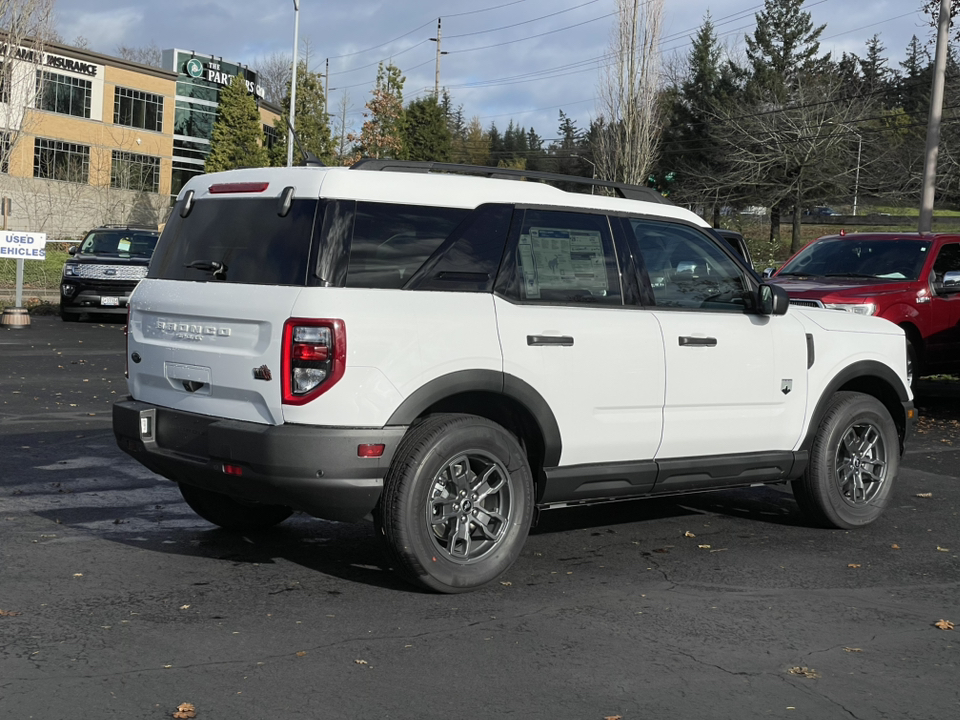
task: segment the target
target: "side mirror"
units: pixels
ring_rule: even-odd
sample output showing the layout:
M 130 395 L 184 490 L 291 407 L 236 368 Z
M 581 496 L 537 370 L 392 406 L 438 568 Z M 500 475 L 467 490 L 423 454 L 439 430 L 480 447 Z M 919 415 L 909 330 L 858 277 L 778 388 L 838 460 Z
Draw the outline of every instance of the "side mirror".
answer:
M 947 271 L 943 277 L 942 288 L 943 292 L 949 293 L 956 292 L 960 292 L 960 271 Z
M 70 246 L 67 251 L 69 256 L 75 256 L 78 251 L 78 247 L 76 246 Z
M 762 276 L 763 278 L 767 278 L 772 277 L 775 271 L 775 269 L 771 267 L 769 267 L 763 270 Z
M 774 284 L 763 284 L 759 286 L 758 295 L 758 312 L 763 315 L 785 315 L 789 307 L 789 295 L 782 287 Z

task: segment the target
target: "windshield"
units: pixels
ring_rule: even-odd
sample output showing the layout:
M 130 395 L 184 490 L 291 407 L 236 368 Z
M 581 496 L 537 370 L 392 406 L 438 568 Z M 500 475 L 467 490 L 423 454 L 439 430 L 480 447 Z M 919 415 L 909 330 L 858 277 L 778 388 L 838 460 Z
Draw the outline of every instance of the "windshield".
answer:
M 157 232 L 136 231 L 125 229 L 123 230 L 95 231 L 88 234 L 82 243 L 80 249 L 80 253 L 121 257 L 135 257 L 150 258 L 154 251 L 159 236 Z
M 793 275 L 873 278 L 895 280 L 916 280 L 919 276 L 929 251 L 931 242 L 907 239 L 884 239 L 864 240 L 845 238 L 819 240 L 809 245 L 779 271 L 778 276 Z

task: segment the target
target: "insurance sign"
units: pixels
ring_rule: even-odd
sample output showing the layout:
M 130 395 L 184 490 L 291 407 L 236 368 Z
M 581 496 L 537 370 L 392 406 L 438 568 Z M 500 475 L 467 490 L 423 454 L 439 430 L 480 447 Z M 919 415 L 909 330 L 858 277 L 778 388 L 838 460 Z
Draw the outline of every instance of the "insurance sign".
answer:
M 1 231 L 0 236 L 0 259 L 45 260 L 46 233 L 32 233 L 20 231 Z

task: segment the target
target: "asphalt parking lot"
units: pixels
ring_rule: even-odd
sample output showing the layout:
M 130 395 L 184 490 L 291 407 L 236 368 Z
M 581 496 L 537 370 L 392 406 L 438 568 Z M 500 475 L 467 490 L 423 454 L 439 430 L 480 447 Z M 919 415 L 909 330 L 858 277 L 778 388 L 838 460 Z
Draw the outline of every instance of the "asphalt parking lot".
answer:
M 110 427 L 111 403 L 125 393 L 122 323 L 63 324 L 57 317 L 36 317 L 30 329 L 0 331 L 0 712 L 14 718 L 170 718 L 182 702 L 194 704 L 197 718 L 540 718 L 580 720 L 671 718 L 948 718 L 960 715 L 960 630 L 940 629 L 960 620 L 960 384 L 924 380 L 917 391 L 922 420 L 906 455 L 892 505 L 880 522 L 855 532 L 807 528 L 788 489 L 780 486 L 546 513 L 515 566 L 496 584 L 465 596 L 436 596 L 415 591 L 394 578 L 369 526 L 324 522 L 297 515 L 270 533 L 235 536 L 204 523 L 185 506 L 173 484 L 152 474 L 117 450 Z

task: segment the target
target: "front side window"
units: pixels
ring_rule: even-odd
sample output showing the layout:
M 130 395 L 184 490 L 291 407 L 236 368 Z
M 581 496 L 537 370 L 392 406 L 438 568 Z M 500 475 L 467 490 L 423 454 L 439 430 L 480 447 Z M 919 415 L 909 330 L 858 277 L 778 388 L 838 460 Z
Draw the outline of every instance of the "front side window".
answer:
M 160 161 L 158 157 L 137 154 L 112 150 L 111 187 L 142 192 L 159 192 Z
M 163 96 L 122 87 L 116 87 L 115 92 L 114 115 L 114 123 L 121 125 L 153 131 L 162 131 Z
M 634 238 L 627 237 L 635 242 L 643 261 L 657 307 L 711 310 L 718 311 L 742 311 L 746 306 L 745 296 L 748 286 L 739 267 L 720 247 L 716 241 L 695 228 L 684 225 L 644 219 L 629 219 Z
M 89 182 L 90 146 L 81 145 L 43 138 L 35 138 L 34 177 L 68 182 L 83 183 Z
M 87 118 L 91 117 L 92 82 L 75 77 L 37 70 L 37 107 L 41 110 Z
M 516 266 L 518 299 L 524 302 L 599 305 L 622 305 L 619 271 L 608 220 L 605 215 L 541 210 L 528 210 L 524 214 L 514 252 Z
M 960 271 L 960 243 L 950 243 L 942 246 L 934 263 L 934 272 L 941 278 L 945 272 L 955 272 Z

